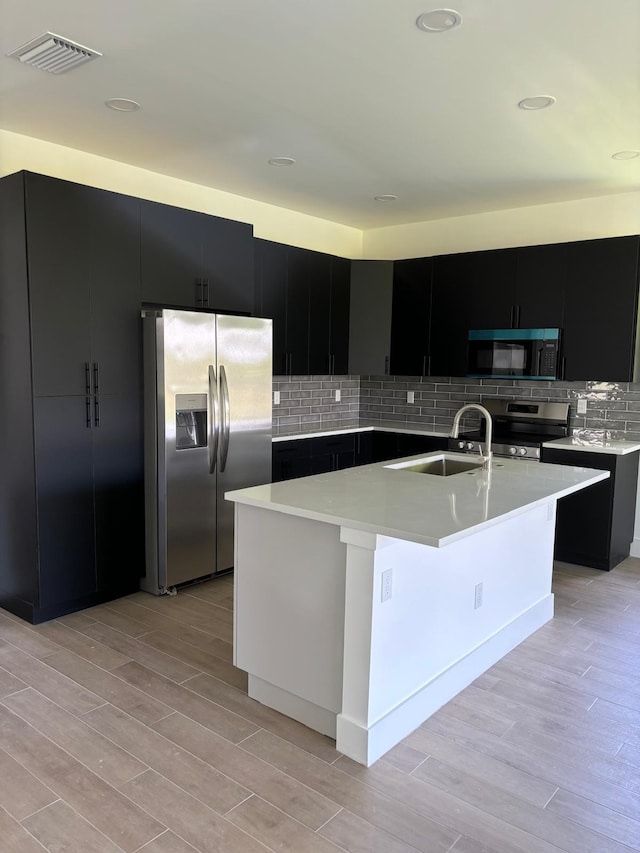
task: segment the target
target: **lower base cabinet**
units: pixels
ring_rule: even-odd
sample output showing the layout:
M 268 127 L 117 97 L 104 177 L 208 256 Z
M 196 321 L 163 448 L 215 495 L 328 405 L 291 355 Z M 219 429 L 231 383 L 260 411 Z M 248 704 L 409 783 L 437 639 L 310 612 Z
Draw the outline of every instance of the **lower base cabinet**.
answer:
M 555 560 L 605 570 L 611 570 L 629 556 L 634 531 L 636 498 L 640 452 L 618 455 L 546 448 L 542 448 L 542 462 L 607 470 L 611 473 L 608 479 L 558 501 L 556 521 Z
M 446 437 L 430 436 L 374 430 L 363 432 L 295 439 L 273 443 L 272 481 L 276 482 L 388 460 L 419 453 L 446 449 L 448 441 Z

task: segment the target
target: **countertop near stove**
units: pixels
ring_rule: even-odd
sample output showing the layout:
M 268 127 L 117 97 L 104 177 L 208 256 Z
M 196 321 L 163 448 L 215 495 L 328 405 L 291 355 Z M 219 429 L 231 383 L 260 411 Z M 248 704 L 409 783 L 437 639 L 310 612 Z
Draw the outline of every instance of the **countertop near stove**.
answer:
M 432 546 L 441 547 L 544 503 L 560 498 L 608 477 L 610 472 L 591 469 L 494 458 L 490 472 L 479 469 L 446 477 L 391 468 L 401 460 L 378 463 L 303 478 L 227 492 L 226 499 L 238 503 L 268 509 L 287 514 Z M 417 461 L 442 455 L 437 451 L 406 458 Z M 469 455 L 449 454 L 468 462 Z
M 626 455 L 640 450 L 640 442 L 621 439 L 603 439 L 598 437 L 582 436 L 571 436 L 566 438 L 558 439 L 543 443 L 541 447 L 563 450 L 569 450 L 593 453 L 598 453 L 616 455 Z

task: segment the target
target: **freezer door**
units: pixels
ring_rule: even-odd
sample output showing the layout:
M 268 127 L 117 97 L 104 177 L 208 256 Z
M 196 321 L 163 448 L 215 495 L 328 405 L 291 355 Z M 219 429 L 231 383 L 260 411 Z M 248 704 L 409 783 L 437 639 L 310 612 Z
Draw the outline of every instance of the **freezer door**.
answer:
M 260 318 L 217 315 L 217 366 L 220 406 L 220 435 L 217 482 L 217 571 L 223 571 L 232 567 L 234 559 L 234 505 L 224 500 L 224 493 L 231 490 L 271 482 L 272 392 L 272 320 Z
M 160 571 L 160 585 L 169 587 L 216 572 L 216 484 L 218 424 L 217 387 L 218 380 L 215 355 L 216 328 L 215 315 L 165 309 L 162 313 L 162 335 L 158 335 L 159 347 L 164 339 L 164 348 L 157 355 L 163 369 L 158 398 L 160 454 L 163 462 L 159 467 L 165 478 L 165 507 L 161 518 L 167 535 L 159 535 L 160 548 L 166 542 L 165 577 Z

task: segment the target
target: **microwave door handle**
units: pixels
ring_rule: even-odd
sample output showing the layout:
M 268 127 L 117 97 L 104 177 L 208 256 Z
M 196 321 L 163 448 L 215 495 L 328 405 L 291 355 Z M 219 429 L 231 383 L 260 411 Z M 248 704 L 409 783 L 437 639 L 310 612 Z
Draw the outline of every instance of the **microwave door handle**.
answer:
M 209 434 L 208 438 L 209 458 L 209 473 L 214 474 L 216 466 L 219 440 L 219 408 L 217 380 L 213 365 L 209 365 L 208 370 L 209 404 Z
M 221 431 L 222 435 L 221 462 L 221 472 L 225 471 L 229 448 L 230 434 L 230 402 L 228 385 L 225 368 L 222 364 L 220 367 L 220 393 L 222 402 L 221 411 Z
M 537 348 L 536 355 L 536 363 L 534 376 L 540 376 L 541 370 L 541 361 L 543 345 L 544 344 L 540 344 Z

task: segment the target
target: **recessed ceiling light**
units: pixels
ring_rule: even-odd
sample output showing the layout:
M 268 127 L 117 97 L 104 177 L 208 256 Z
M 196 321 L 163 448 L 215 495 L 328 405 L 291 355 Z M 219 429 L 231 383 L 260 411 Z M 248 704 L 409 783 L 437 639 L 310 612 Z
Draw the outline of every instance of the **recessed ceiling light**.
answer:
M 640 151 L 636 150 L 624 150 L 616 153 L 612 155 L 612 159 L 619 160 L 628 160 L 636 158 L 640 156 Z
M 435 9 L 420 15 L 416 21 L 416 26 L 423 31 L 435 33 L 447 31 L 461 24 L 462 20 L 462 16 L 457 11 L 449 9 Z
M 374 197 L 374 200 L 380 202 L 389 202 L 397 200 L 398 196 L 391 194 L 384 194 L 382 195 L 378 195 Z
M 288 157 L 276 157 L 268 160 L 268 163 L 273 166 L 291 166 L 296 164 L 296 160 L 292 158 Z
M 544 109 L 554 104 L 556 101 L 555 97 L 548 95 L 539 95 L 525 98 L 518 102 L 518 107 L 524 110 L 539 110 Z
M 109 108 L 117 111 L 130 112 L 134 112 L 140 110 L 141 106 L 139 103 L 129 99 L 123 98 L 112 98 L 105 101 L 105 105 Z

